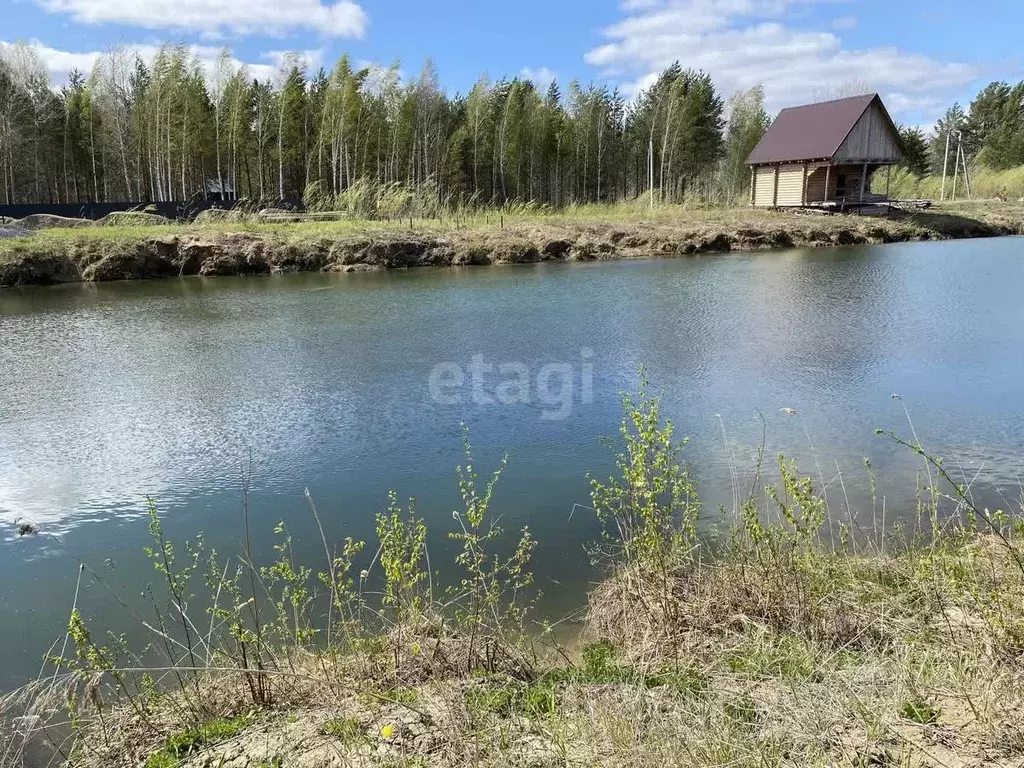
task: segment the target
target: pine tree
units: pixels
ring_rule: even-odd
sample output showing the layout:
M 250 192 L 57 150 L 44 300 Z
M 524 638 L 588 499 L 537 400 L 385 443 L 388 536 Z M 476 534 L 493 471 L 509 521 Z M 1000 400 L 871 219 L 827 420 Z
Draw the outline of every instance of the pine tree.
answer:
M 931 172 L 931 155 L 926 137 L 920 129 L 903 126 L 899 126 L 899 131 L 905 150 L 902 166 L 919 178 L 923 178 Z

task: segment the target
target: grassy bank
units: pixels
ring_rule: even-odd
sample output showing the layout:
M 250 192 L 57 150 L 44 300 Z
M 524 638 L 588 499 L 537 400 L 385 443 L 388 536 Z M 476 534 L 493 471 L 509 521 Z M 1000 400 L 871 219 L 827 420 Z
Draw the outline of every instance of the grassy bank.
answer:
M 979 200 L 1024 201 L 1024 166 L 1005 170 L 992 170 L 984 168 L 973 168 L 969 179 L 971 196 Z M 898 168 L 893 171 L 890 188 L 892 196 L 901 199 L 927 199 L 940 200 L 943 189 L 941 170 L 920 179 L 914 174 L 904 169 Z M 967 186 L 961 171 L 956 180 L 956 197 L 961 200 L 968 196 Z M 945 187 L 946 199 L 952 199 L 954 190 L 954 179 L 953 168 L 949 167 Z M 884 181 L 883 174 L 878 174 L 879 178 L 874 179 L 876 191 L 884 191 Z
M 1024 232 L 1024 207 L 1017 203 L 957 204 L 914 213 L 893 213 L 891 217 L 825 216 L 742 209 L 699 210 L 673 206 L 649 210 L 640 202 L 613 206 L 587 206 L 557 212 L 527 208 L 476 214 L 453 219 L 376 222 L 357 220 L 294 223 L 251 220 L 159 225 L 125 226 L 115 225 L 43 229 L 29 236 L 0 239 L 0 286 L 198 275 L 265 274 L 296 271 L 349 271 L 427 266 L 455 266 L 683 255 L 772 248 L 826 246 L 1006 235 Z
M 593 481 L 592 505 L 608 533 L 593 549 L 604 576 L 590 594 L 584 629 L 566 645 L 557 629 L 533 616 L 530 531 L 502 533 L 489 501 L 502 470 L 480 477 L 470 458 L 457 475 L 463 502 L 450 525 L 462 577 L 446 588 L 432 575 L 422 519 L 395 499 L 377 518 L 377 542 L 325 544 L 324 562 L 309 567 L 293 562 L 287 528 L 281 523 L 277 562 L 259 568 L 247 553 L 225 560 L 195 542 L 181 549 L 165 540 L 157 511 L 151 513 L 151 557 L 164 590 L 145 619 L 162 662 L 150 663 L 73 612 L 65 645 L 34 685 L 3 702 L 8 719 L 0 760 L 5 768 L 46 749 L 72 766 L 245 766 L 692 765 L 1011 766 L 1024 760 L 1024 563 L 1021 517 L 982 509 L 912 440 L 904 446 L 921 457 L 922 487 L 914 530 L 888 526 L 882 500 L 862 515 L 829 507 L 822 491 L 783 458 L 758 477 L 711 537 L 699 528 L 700 499 L 655 399 L 626 399 L 617 477 Z

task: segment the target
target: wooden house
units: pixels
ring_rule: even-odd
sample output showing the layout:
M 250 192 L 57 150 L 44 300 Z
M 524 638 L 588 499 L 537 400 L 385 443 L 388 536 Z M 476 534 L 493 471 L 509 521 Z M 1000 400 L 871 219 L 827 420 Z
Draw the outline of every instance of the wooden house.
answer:
M 751 167 L 751 204 L 756 207 L 841 206 L 877 202 L 880 198 L 870 193 L 872 175 L 881 167 L 889 168 L 902 160 L 905 150 L 898 131 L 877 93 L 783 109 L 746 161 Z

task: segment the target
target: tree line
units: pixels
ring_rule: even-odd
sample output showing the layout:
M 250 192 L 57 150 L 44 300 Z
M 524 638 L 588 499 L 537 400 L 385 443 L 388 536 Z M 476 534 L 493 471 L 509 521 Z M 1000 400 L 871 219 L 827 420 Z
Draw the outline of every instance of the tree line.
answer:
M 528 79 L 479 79 L 466 95 L 447 96 L 430 61 L 416 77 L 403 80 L 398 68 L 358 68 L 344 55 L 332 69 L 309 72 L 299 56 L 286 56 L 272 79 L 256 79 L 225 50 L 210 73 L 182 46 L 164 46 L 150 63 L 119 49 L 103 54 L 88 74 L 74 71 L 59 89 L 52 88 L 44 64 L 30 46 L 12 45 L 0 52 L 0 202 L 19 203 L 186 200 L 201 197 L 268 200 L 307 197 L 330 199 L 365 184 L 415 189 L 424 201 L 486 205 L 528 200 L 551 205 L 619 200 L 651 192 L 668 201 L 741 195 L 748 180 L 743 162 L 769 123 L 759 87 L 724 101 L 708 74 L 672 65 L 632 103 L 609 87 L 571 81 L 564 89 L 555 81 L 542 88 Z
M 962 146 L 963 153 L 975 166 L 997 171 L 1024 166 L 1024 82 L 1013 85 L 998 80 L 984 87 L 972 101 L 966 110 L 957 102 L 950 106 L 929 133 L 919 128 L 900 128 L 907 151 L 905 166 L 920 178 L 933 174 L 941 174 L 946 164 L 952 174 L 958 146 Z
M 416 77 L 403 79 L 397 63 L 388 68 L 359 68 L 343 55 L 331 70 L 309 71 L 299 55 L 286 55 L 272 78 L 256 79 L 225 50 L 209 71 L 183 46 L 164 45 L 151 62 L 118 48 L 101 55 L 89 73 L 74 71 L 60 88 L 53 88 L 43 62 L 31 46 L 16 44 L 0 49 L 0 201 L 7 204 L 127 201 L 174 201 L 211 198 L 268 200 L 305 198 L 329 206 L 341 196 L 367 190 L 414 190 L 420 206 L 499 205 L 514 201 L 531 201 L 552 206 L 621 200 L 649 194 L 662 201 L 732 202 L 743 198 L 750 183 L 745 160 L 770 123 L 760 85 L 725 100 L 708 74 L 672 65 L 632 101 L 604 85 L 552 82 L 544 88 L 526 78 L 479 79 L 467 94 L 448 96 L 431 61 Z M 954 104 L 928 136 L 921 129 L 900 128 L 908 151 L 906 166 L 920 176 L 940 170 L 947 135 L 962 141 L 968 157 L 993 169 L 1024 165 L 1024 84 L 992 83 L 965 110 Z

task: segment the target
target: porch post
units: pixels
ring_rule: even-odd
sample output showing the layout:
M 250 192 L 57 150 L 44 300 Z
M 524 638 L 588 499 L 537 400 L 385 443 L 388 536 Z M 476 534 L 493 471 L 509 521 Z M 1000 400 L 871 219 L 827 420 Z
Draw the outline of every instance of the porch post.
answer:
M 831 168 L 831 163 L 826 166 L 826 170 L 825 185 L 823 202 L 827 203 L 829 200 L 830 176 Z
M 801 206 L 807 206 L 807 191 L 808 169 L 808 164 L 804 161 L 803 168 L 803 178 L 802 185 Z
M 750 197 L 750 205 L 754 207 L 756 200 L 756 178 L 757 180 L 756 167 L 751 165 Z
M 889 213 L 891 211 L 891 200 L 890 196 L 891 174 L 891 165 L 887 166 L 886 183 L 886 199 Z
M 773 190 L 772 207 L 777 207 L 777 198 L 779 175 L 779 165 L 774 166 L 774 183 Z
M 862 203 L 864 202 L 864 198 L 866 182 L 868 165 L 866 162 L 863 165 L 862 175 L 860 189 L 860 198 L 859 202 Z

